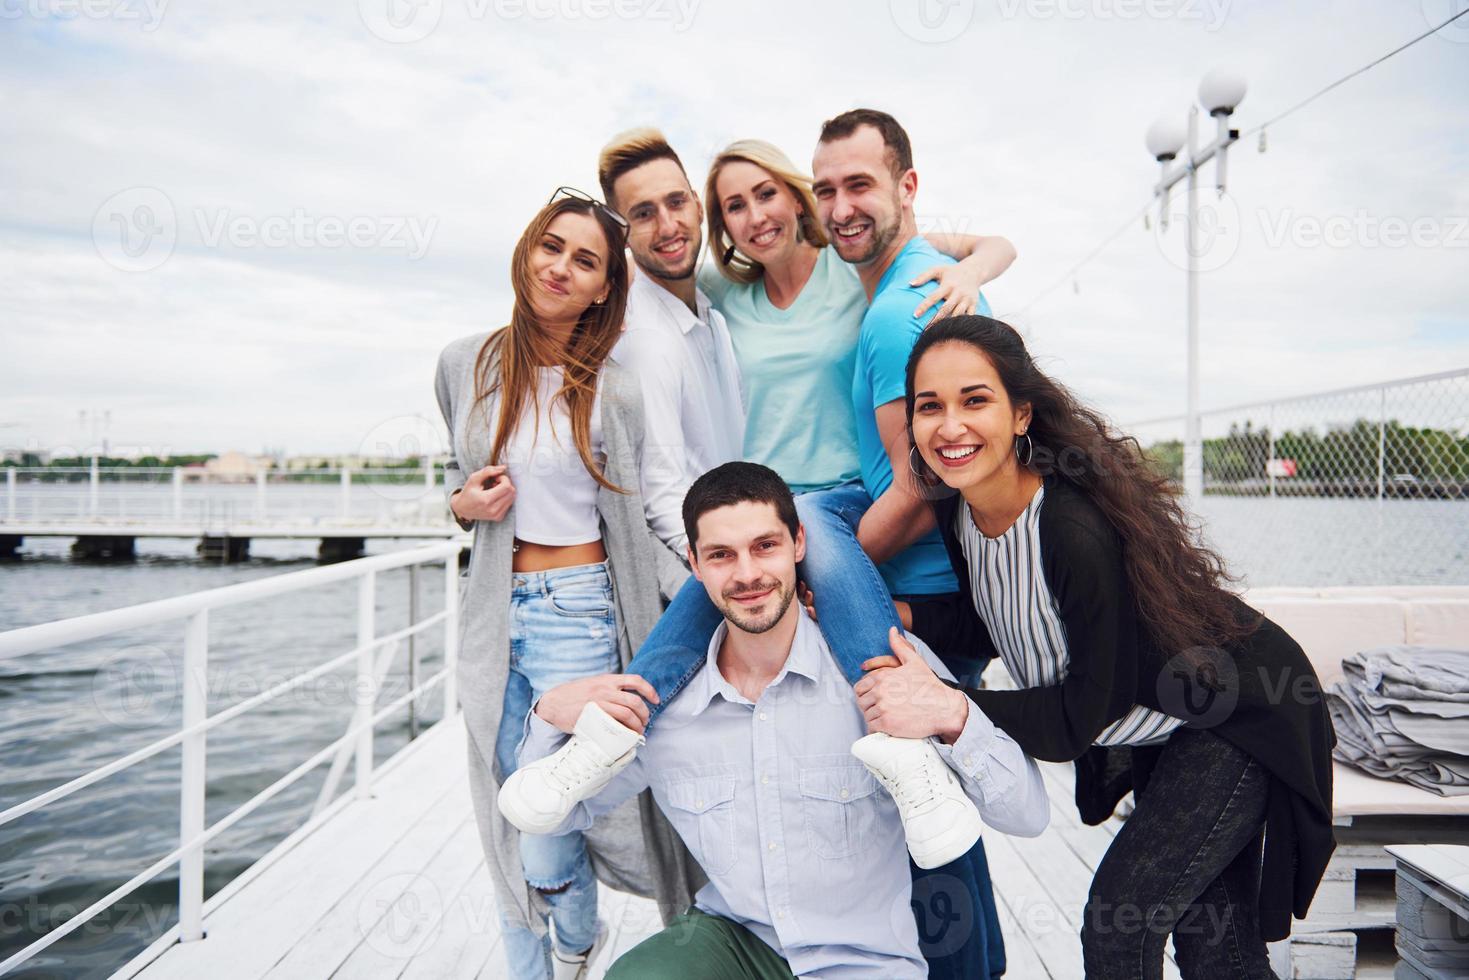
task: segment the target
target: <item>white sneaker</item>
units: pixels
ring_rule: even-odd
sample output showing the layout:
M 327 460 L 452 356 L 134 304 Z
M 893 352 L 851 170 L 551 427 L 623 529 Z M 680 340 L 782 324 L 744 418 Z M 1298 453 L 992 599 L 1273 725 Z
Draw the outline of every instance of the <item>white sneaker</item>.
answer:
M 645 738 L 616 721 L 595 703 L 588 703 L 580 714 L 571 739 L 560 749 L 549 756 L 518 769 L 501 786 L 497 801 L 500 812 L 523 833 L 544 834 L 554 831 L 570 814 L 576 804 L 595 795 L 635 758 L 637 747 L 644 744 Z
M 599 920 L 596 939 L 590 949 L 582 953 L 567 953 L 554 946 L 552 950 L 553 980 L 585 980 L 590 963 L 595 959 L 607 939 L 608 931 L 605 923 Z
M 850 750 L 882 784 L 897 804 L 909 851 L 915 864 L 924 870 L 938 867 L 957 859 L 972 848 L 981 835 L 982 822 L 975 804 L 964 792 L 958 779 L 928 739 L 897 738 L 883 733 L 873 733 L 855 742 Z

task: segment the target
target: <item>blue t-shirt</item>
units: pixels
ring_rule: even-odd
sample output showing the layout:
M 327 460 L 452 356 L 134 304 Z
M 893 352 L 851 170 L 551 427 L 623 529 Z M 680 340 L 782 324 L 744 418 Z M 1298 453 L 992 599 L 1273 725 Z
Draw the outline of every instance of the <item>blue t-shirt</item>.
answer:
M 921 235 L 910 240 L 881 278 L 861 326 L 851 393 L 857 422 L 858 449 L 863 483 L 874 501 L 893 484 L 893 470 L 878 431 L 875 408 L 904 397 L 908 356 L 935 310 L 928 310 L 920 321 L 912 316 L 915 307 L 938 285 L 934 281 L 912 288 L 910 281 L 932 266 L 955 262 L 935 249 Z M 933 530 L 879 568 L 893 595 L 931 595 L 953 592 L 958 589 L 938 528 Z M 981 294 L 976 312 L 990 316 L 990 306 Z
M 833 247 L 822 248 L 808 281 L 788 309 L 776 308 L 769 300 L 763 281 L 745 285 L 727 280 L 708 262 L 700 272 L 700 284 L 728 325 L 744 392 L 746 419 L 743 458 L 774 468 L 796 494 L 827 488 L 857 479 L 859 472 L 855 416 L 850 395 L 858 336 L 867 298 L 854 268 L 841 260 Z

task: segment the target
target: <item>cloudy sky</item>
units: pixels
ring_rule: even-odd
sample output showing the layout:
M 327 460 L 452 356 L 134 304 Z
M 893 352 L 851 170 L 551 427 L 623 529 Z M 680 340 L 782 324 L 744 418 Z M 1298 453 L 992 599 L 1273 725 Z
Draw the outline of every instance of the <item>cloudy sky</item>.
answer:
M 738 137 L 766 137 L 807 162 L 822 118 L 861 104 L 893 111 L 914 137 L 922 227 L 1009 235 L 1021 258 L 988 292 L 996 311 L 1022 328 L 1052 371 L 1122 422 L 1183 410 L 1185 285 L 1179 224 L 1163 237 L 1136 220 L 1071 280 L 1061 277 L 1145 204 L 1157 167 L 1142 148 L 1145 128 L 1162 113 L 1183 117 L 1205 70 L 1225 64 L 1247 75 L 1251 88 L 1234 121 L 1246 131 L 1459 10 L 1463 0 L 880 0 L 318 0 L 230 4 L 193 0 L 0 0 L 0 276 L 0 447 L 58 449 L 88 445 L 97 413 L 107 412 L 113 451 L 353 452 L 395 442 L 437 415 L 430 383 L 437 351 L 452 338 L 503 324 L 509 308 L 507 260 L 520 229 L 557 184 L 595 189 L 594 154 L 609 135 L 631 125 L 654 123 L 668 132 L 698 184 L 714 151 Z M 1231 153 L 1227 199 L 1207 190 L 1209 241 L 1202 284 L 1203 405 L 1210 407 L 1469 366 L 1469 16 L 1269 129 L 1265 154 L 1251 135 Z

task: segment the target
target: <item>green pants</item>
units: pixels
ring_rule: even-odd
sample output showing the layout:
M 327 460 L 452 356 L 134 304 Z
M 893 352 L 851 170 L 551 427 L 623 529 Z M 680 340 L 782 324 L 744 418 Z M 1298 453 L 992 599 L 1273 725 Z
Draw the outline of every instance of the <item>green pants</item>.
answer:
M 794 980 L 786 961 L 750 931 L 735 922 L 691 908 L 688 912 L 675 918 L 667 928 L 645 940 L 619 958 L 606 973 L 606 980 L 686 980 L 691 976 L 703 980 Z

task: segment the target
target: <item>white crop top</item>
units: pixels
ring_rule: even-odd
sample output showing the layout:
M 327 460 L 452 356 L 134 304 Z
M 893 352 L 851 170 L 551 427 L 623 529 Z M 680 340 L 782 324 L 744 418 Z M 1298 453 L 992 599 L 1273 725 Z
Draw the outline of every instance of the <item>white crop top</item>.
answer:
M 531 416 L 533 407 L 528 399 L 521 421 L 506 445 L 504 461 L 516 493 L 514 505 L 515 537 L 527 542 L 558 546 L 582 544 L 602 538 L 596 500 L 599 485 L 587 470 L 574 443 L 567 406 L 559 398 L 551 410 L 551 401 L 564 382 L 562 367 L 539 367 L 539 427 Z M 591 451 L 600 466 L 606 462 L 601 423 L 600 377 L 592 411 L 590 431 Z

